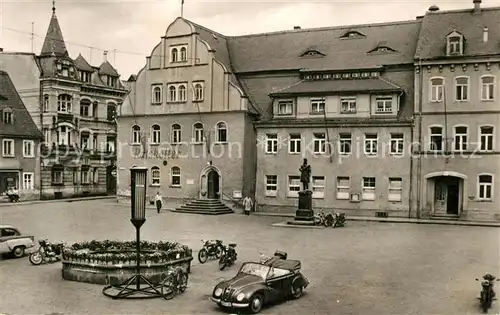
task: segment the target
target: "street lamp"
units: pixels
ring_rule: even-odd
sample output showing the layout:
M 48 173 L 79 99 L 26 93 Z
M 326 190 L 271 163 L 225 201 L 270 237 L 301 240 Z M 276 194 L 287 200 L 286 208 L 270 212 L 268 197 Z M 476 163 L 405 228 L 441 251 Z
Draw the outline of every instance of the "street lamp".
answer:
M 131 175 L 131 218 L 130 220 L 136 229 L 136 273 L 130 278 L 120 285 L 112 285 L 108 286 L 103 289 L 104 294 L 115 299 L 152 298 L 161 296 L 161 292 L 145 277 L 140 273 L 140 252 L 141 248 L 140 243 L 140 229 L 146 220 L 145 215 L 146 205 L 147 167 L 134 167 L 130 169 Z M 118 293 L 113 294 L 110 289 L 118 290 Z M 133 287 L 135 283 L 135 289 Z

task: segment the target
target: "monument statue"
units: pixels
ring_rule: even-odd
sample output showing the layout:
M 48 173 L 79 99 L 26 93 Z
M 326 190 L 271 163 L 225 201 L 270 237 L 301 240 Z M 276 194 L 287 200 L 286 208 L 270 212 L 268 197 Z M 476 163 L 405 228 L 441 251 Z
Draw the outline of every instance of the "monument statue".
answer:
M 303 163 L 299 169 L 301 173 L 300 180 L 303 186 L 303 190 L 308 190 L 309 188 L 310 179 L 311 175 L 311 166 L 307 164 L 307 160 L 305 157 L 303 160 Z

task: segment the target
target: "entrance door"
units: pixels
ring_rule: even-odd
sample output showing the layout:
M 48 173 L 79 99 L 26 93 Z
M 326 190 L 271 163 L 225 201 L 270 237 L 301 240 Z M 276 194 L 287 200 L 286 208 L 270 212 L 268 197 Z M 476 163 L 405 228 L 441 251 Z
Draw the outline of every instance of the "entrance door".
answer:
M 210 170 L 208 174 L 208 184 L 207 182 L 208 199 L 218 199 L 219 197 L 219 177 L 218 173 L 214 170 Z
M 459 185 L 457 180 L 450 180 L 447 186 L 447 199 L 446 212 L 447 214 L 458 215 L 459 213 Z
M 436 179 L 435 184 L 435 191 L 434 210 L 435 214 L 446 214 L 447 198 L 448 194 L 447 191 L 447 187 L 446 183 L 442 180 L 440 179 Z
M 117 176 L 116 172 L 116 167 L 114 166 L 108 166 L 106 169 L 106 181 L 107 193 L 112 195 L 115 194 L 116 194 L 116 176 Z
M 434 213 L 438 215 L 458 215 L 460 208 L 460 195 L 459 178 L 453 177 L 439 177 L 435 179 L 435 192 L 434 209 Z

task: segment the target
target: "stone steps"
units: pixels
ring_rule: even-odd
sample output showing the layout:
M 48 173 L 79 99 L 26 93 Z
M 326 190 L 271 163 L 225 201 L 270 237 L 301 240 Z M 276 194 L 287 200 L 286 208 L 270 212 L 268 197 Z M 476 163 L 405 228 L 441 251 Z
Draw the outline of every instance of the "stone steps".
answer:
M 180 207 L 176 208 L 173 212 L 186 213 L 198 214 L 213 215 L 217 215 L 234 213 L 234 211 L 230 208 L 217 199 L 199 199 L 190 202 Z

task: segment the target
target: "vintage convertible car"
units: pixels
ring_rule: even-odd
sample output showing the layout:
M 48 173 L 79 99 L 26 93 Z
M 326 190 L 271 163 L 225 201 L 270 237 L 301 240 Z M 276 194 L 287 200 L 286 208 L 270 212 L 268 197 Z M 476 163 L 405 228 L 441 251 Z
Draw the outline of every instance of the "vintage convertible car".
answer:
M 303 289 L 307 287 L 309 282 L 300 271 L 301 265 L 300 261 L 294 260 L 285 260 L 277 258 L 264 264 L 255 262 L 247 262 L 243 264 L 235 277 L 229 280 L 223 281 L 216 285 L 212 294 L 212 301 L 223 309 L 247 308 L 255 314 L 261 311 L 263 305 L 288 298 L 292 298 L 296 299 L 301 297 L 303 293 Z

